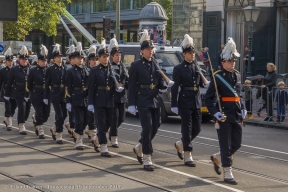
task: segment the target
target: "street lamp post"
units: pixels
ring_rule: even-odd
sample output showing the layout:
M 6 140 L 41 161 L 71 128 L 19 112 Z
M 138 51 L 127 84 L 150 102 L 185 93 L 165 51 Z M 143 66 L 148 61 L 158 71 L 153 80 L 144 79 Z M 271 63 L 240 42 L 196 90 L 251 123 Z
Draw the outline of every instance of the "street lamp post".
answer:
M 251 76 L 251 56 L 252 46 L 253 36 L 254 30 L 253 23 L 256 22 L 259 15 L 261 9 L 255 6 L 255 4 L 254 0 L 250 0 L 249 2 L 249 6 L 248 6 L 244 8 L 243 9 L 246 20 L 249 24 L 248 31 L 249 35 L 248 36 L 249 54 L 248 63 L 248 67 L 247 76 Z

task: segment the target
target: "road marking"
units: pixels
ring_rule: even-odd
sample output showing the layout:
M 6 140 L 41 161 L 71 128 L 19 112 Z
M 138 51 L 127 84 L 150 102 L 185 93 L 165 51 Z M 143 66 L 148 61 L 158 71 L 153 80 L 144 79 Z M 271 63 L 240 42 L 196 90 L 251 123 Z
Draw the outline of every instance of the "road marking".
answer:
M 216 183 L 216 182 L 205 179 L 202 178 L 191 174 L 186 173 L 179 171 L 166 167 L 157 164 L 153 164 L 154 167 L 156 167 L 172 172 L 189 177 L 194 179 L 199 180 L 206 183 L 230 190 L 236 192 L 243 192 L 242 190 L 238 190 L 238 189 L 227 186 L 222 184 Z M 129 156 L 124 155 L 112 152 L 109 151 L 109 153 L 113 154 L 113 155 L 125 158 L 133 161 L 137 161 L 138 163 L 137 159 L 133 158 Z M 64 139 L 62 140 L 68 143 L 74 144 L 74 142 Z M 82 145 L 84 146 L 91 149 L 93 149 L 95 148 L 87 145 Z M 35 132 L 28 130 L 25 131 L 35 134 Z M 20 129 L 19 128 L 12 126 L 12 128 L 18 130 L 16 129 Z M 45 137 L 50 137 L 51 139 L 51 136 L 45 134 Z M 5 126 L 7 125 L 0 123 L 0 125 Z
M 244 147 L 256 149 L 266 151 L 282 154 L 288 155 L 288 153 L 286 152 L 279 151 L 275 150 L 262 148 L 254 146 L 247 145 L 243 144 L 240 145 L 243 147 Z M 179 135 L 181 135 L 181 133 L 177 132 L 170 131 L 161 129 L 158 129 L 158 131 L 167 132 L 167 133 L 171 133 Z M 219 140 L 210 138 L 198 136 L 195 138 L 199 138 L 207 140 L 214 141 L 219 142 L 217 141 Z M 125 123 L 121 123 L 123 124 L 136 127 L 140 127 L 141 129 L 141 126 L 132 124 Z

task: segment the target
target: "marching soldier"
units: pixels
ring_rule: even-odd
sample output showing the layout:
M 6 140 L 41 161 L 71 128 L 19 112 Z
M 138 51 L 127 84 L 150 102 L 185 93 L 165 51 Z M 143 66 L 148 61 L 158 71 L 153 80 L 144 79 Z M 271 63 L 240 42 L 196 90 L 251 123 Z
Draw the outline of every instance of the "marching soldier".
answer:
M 144 31 L 140 40 L 141 48 L 142 59 L 133 62 L 129 70 L 129 79 L 128 83 L 129 87 L 128 102 L 128 112 L 132 114 L 136 115 L 136 105 L 137 107 L 140 118 L 142 129 L 141 139 L 140 139 L 138 144 L 133 148 L 133 150 L 137 157 L 137 159 L 141 164 L 144 163 L 144 169 L 148 171 L 154 171 L 154 168 L 152 164 L 151 156 L 153 152 L 152 144 L 152 140 L 156 134 L 159 127 L 161 123 L 160 114 L 160 101 L 159 90 L 161 89 L 165 90 L 164 82 L 159 72 L 157 72 L 156 65 L 152 58 L 154 51 L 154 46 L 152 40 L 151 42 L 147 30 Z
M 100 147 L 101 156 L 107 157 L 111 157 L 107 147 L 107 139 L 106 134 L 110 126 L 111 126 L 113 109 L 114 105 L 114 94 L 113 89 L 117 89 L 118 92 L 124 91 L 122 87 L 117 87 L 117 83 L 111 75 L 113 75 L 112 73 L 111 66 L 109 66 L 109 54 L 106 49 L 106 45 L 105 40 L 102 40 L 99 51 L 98 50 L 99 60 L 100 64 L 96 67 L 92 68 L 89 76 L 88 87 L 88 104 L 89 102 L 88 110 L 94 112 L 95 109 L 95 120 L 97 123 L 98 129 L 98 133 L 97 133 L 99 141 Z
M 48 119 L 50 115 L 50 102 L 48 98 L 48 105 L 46 105 L 43 101 L 44 97 L 45 81 L 45 75 L 47 68 L 47 58 L 48 52 L 47 48 L 43 45 L 42 44 L 40 48 L 41 52 L 38 56 L 38 66 L 31 69 L 28 79 L 28 89 L 30 90 L 31 94 L 31 98 L 32 104 L 35 110 L 35 115 L 32 116 L 33 122 L 35 126 L 35 132 L 37 136 L 39 136 L 40 139 L 44 139 L 44 130 L 43 125 Z
M 204 87 L 204 82 L 208 85 L 209 83 L 202 73 L 198 70 L 199 66 L 195 60 L 195 51 L 194 47 L 193 40 L 188 34 L 186 34 L 181 44 L 184 58 L 183 62 L 175 67 L 173 71 L 173 79 L 175 82 L 171 90 L 172 97 L 171 106 L 172 106 L 171 111 L 178 115 L 178 112 L 181 118 L 181 132 L 182 136 L 181 140 L 176 142 L 175 145 L 179 158 L 184 161 L 185 166 L 194 167 L 197 165 L 193 162 L 193 158 L 191 153 L 193 149 L 192 142 L 201 131 L 201 119 L 202 115 L 200 110 L 202 102 L 200 94 L 199 87 Z M 180 92 L 178 91 L 180 86 Z M 183 157 L 184 152 L 184 158 Z
M 84 56 L 82 54 L 82 43 L 78 42 L 75 53 L 70 53 L 70 55 L 73 60 L 74 64 L 72 69 L 67 73 L 66 85 L 65 89 L 66 106 L 67 110 L 71 112 L 73 107 L 73 109 L 75 120 L 75 129 L 72 133 L 74 138 L 76 139 L 75 144 L 76 142 L 76 150 L 84 150 L 83 143 L 83 134 L 86 127 L 88 123 L 87 97 L 87 90 L 86 85 L 88 78 L 88 72 L 86 66 L 82 64 Z
M 89 111 L 88 114 L 88 129 L 85 130 L 85 132 L 91 140 L 92 144 L 94 144 L 94 149 L 96 152 L 100 152 L 99 149 L 99 143 L 97 135 L 97 127 L 93 112 Z M 90 74 L 92 69 L 96 67 L 98 58 L 96 52 L 97 54 L 97 49 L 96 45 L 91 45 L 89 49 L 88 48 L 88 53 L 87 60 L 89 65 L 88 68 L 89 76 Z
M 27 48 L 24 44 L 19 52 L 19 65 L 11 68 L 8 79 L 4 98 L 8 101 L 9 101 L 11 96 L 14 98 L 17 104 L 18 109 L 17 122 L 18 120 L 19 133 L 22 135 L 27 135 L 26 129 L 25 126 L 25 122 L 28 118 L 30 113 L 31 103 L 29 99 L 29 92 L 27 84 L 29 72 L 30 72 L 30 67 L 28 64 L 28 57 L 29 57 Z
M 72 44 L 69 48 L 67 52 L 66 58 L 66 62 L 65 66 L 66 66 L 67 73 L 71 70 L 73 70 L 74 62 L 74 58 L 72 56 L 75 51 L 75 46 Z M 72 134 L 73 130 L 74 132 L 75 124 L 75 120 L 74 115 L 73 108 L 72 106 L 71 111 L 68 111 L 69 121 L 65 123 L 65 126 L 72 138 L 74 138 Z
M 228 38 L 228 42 L 223 50 L 221 55 L 222 61 L 223 69 L 215 72 L 213 75 L 213 82 L 211 82 L 209 87 L 206 93 L 205 102 L 207 106 L 210 113 L 213 114 L 216 119 L 215 127 L 217 131 L 219 141 L 220 153 L 211 156 L 212 161 L 214 164 L 214 168 L 217 174 L 222 174 L 218 169 L 222 164 L 224 175 L 224 181 L 230 184 L 236 185 L 237 183 L 233 176 L 232 171 L 232 155 L 239 149 L 241 145 L 242 135 L 242 127 L 241 122 L 245 117 L 247 113 L 244 103 L 240 95 L 241 87 L 241 77 L 238 71 L 235 70 L 235 60 L 241 56 L 236 49 L 236 45 L 232 38 Z M 214 100 L 215 94 L 216 92 L 217 102 L 215 107 Z
M 44 102 L 47 106 L 49 104 L 48 101 L 49 97 L 53 105 L 55 112 L 55 124 L 50 130 L 52 134 L 52 138 L 55 140 L 57 144 L 63 144 L 62 137 L 63 127 L 66 116 L 67 118 L 67 113 L 66 104 L 64 99 L 65 93 L 65 88 L 64 84 L 66 75 L 66 70 L 64 66 L 62 64 L 62 55 L 60 51 L 60 45 L 56 44 L 54 48 L 52 53 L 52 57 L 55 63 L 50 67 L 46 70 L 45 81 Z M 50 89 L 51 86 L 51 91 Z
M 127 98 L 126 90 L 124 89 L 121 93 L 115 92 L 114 97 L 114 101 L 113 118 L 109 133 L 109 138 L 113 147 L 118 149 L 118 128 L 124 121 L 125 116 L 126 112 L 125 109 Z M 118 43 L 116 39 L 112 38 L 110 41 L 110 44 L 108 48 L 108 52 L 110 53 L 110 57 L 112 58 L 112 67 L 113 69 L 116 74 L 116 78 L 120 86 L 127 89 L 128 87 L 128 79 L 127 77 L 128 75 L 124 67 L 121 63 L 121 52 L 118 47 Z
M 1 96 L 4 97 L 5 92 L 7 84 L 8 77 L 10 70 L 13 65 L 13 57 L 11 48 L 9 47 L 5 53 L 4 52 L 5 58 L 6 67 L 1 69 L 0 72 L 0 82 L 1 92 Z M 12 118 L 15 112 L 15 110 L 17 106 L 15 99 L 11 98 L 8 100 L 4 99 L 5 105 L 5 118 L 3 122 L 6 126 L 7 127 L 7 131 L 11 131 L 12 129 Z

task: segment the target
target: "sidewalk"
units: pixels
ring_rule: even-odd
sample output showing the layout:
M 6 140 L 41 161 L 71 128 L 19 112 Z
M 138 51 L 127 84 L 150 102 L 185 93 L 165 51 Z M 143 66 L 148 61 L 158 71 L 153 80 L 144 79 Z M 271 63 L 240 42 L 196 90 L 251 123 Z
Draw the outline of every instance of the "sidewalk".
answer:
M 264 121 L 264 120 L 266 116 L 266 111 L 263 110 L 260 114 L 260 117 L 258 116 L 256 112 L 254 112 L 252 113 L 253 117 L 252 119 L 247 119 L 247 117 L 244 121 L 246 124 L 259 126 L 262 127 L 274 128 L 283 129 L 287 129 L 288 131 L 288 118 L 285 118 L 284 122 L 281 123 L 283 124 L 276 123 L 277 119 L 278 118 L 274 115 L 273 120 L 274 121 L 267 122 L 269 121 Z M 275 114 L 277 114 L 277 112 L 275 110 L 274 113 Z

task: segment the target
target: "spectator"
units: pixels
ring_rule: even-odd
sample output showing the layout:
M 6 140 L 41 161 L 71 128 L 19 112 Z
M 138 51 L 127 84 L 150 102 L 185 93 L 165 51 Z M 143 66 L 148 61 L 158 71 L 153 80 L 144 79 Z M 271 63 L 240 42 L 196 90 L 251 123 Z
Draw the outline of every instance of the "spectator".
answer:
M 201 48 L 201 51 L 199 56 L 201 61 L 203 62 L 204 58 L 203 56 L 204 50 L 204 48 Z
M 248 45 L 246 45 L 244 49 L 245 53 L 245 58 L 242 60 L 244 60 L 245 68 L 244 66 L 245 75 L 247 78 L 248 66 L 249 58 L 249 54 L 250 50 Z M 251 52 L 251 68 L 252 68 L 255 58 L 254 52 L 252 50 Z
M 220 49 L 217 53 L 217 68 L 218 70 L 222 70 L 223 69 L 221 57 L 222 50 L 224 49 L 225 45 L 223 44 L 221 44 Z
M 252 119 L 253 118 L 252 111 L 252 103 L 253 105 L 252 95 L 251 80 L 245 80 L 244 85 L 241 90 L 243 92 L 245 92 L 245 104 L 247 112 L 247 117 L 248 119 Z
M 208 54 L 209 56 L 209 48 L 207 47 L 204 48 L 203 57 L 203 61 L 206 68 L 207 74 L 210 74 L 210 69 L 209 71 L 210 67 L 209 60 Z
M 282 123 L 284 120 L 286 115 L 286 111 L 285 107 L 287 106 L 288 102 L 288 95 L 286 91 L 284 90 L 285 86 L 285 83 L 282 81 L 281 80 L 278 84 L 278 87 L 279 89 L 276 94 L 276 98 L 277 112 L 277 123 Z
M 273 118 L 273 113 L 272 102 L 273 100 L 272 95 L 273 87 L 276 87 L 277 75 L 275 71 L 276 71 L 276 66 L 272 63 L 268 63 L 267 66 L 267 73 L 265 77 L 264 78 L 263 85 L 260 87 L 263 89 L 262 92 L 262 97 L 264 100 L 266 105 L 267 117 L 263 120 L 266 121 L 273 121 L 272 116 Z
M 49 62 L 50 66 L 54 64 L 54 60 L 52 59 L 50 59 L 50 64 Z

